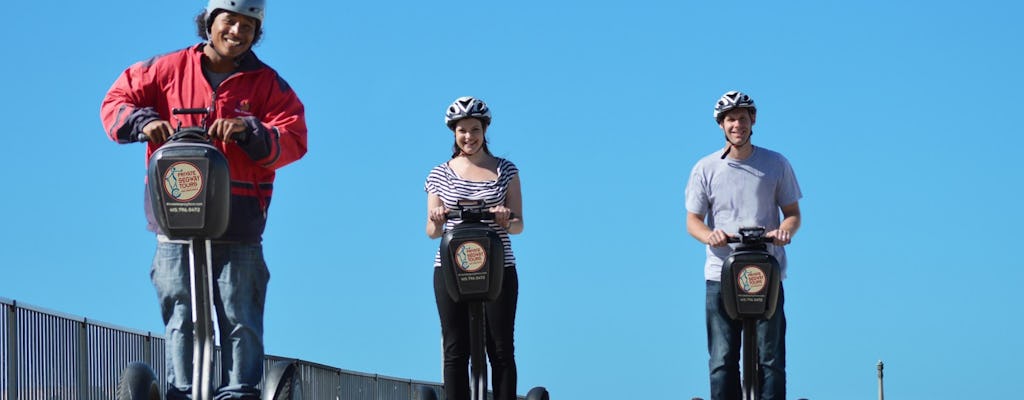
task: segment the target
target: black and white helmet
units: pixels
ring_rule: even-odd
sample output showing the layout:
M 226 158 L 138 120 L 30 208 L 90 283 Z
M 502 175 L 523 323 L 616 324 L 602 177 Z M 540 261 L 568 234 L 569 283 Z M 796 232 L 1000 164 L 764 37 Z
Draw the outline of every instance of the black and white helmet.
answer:
M 467 118 L 476 118 L 480 120 L 486 128 L 491 122 L 491 113 L 488 106 L 482 100 L 469 96 L 457 98 L 448 108 L 445 115 L 445 122 L 449 129 L 454 129 L 455 123 L 460 120 Z
M 721 123 L 725 113 L 736 108 L 749 108 L 751 115 L 756 115 L 756 108 L 753 100 L 747 95 L 738 91 L 729 91 L 722 96 L 715 105 L 714 112 L 714 117 L 717 123 Z

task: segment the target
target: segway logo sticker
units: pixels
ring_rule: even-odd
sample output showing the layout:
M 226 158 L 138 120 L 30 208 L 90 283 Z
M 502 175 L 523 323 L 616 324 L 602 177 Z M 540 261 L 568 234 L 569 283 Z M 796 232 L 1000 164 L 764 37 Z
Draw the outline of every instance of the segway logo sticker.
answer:
M 745 294 L 758 294 L 765 288 L 767 279 L 766 275 L 761 268 L 754 266 L 746 266 L 739 271 L 737 278 L 737 285 Z
M 173 164 L 167 169 L 163 177 L 164 181 L 163 185 L 166 193 L 173 199 L 179 202 L 188 202 L 193 200 L 198 197 L 202 190 L 204 185 L 204 179 L 199 169 L 192 163 L 181 161 Z
M 469 241 L 461 243 L 455 250 L 456 259 L 456 263 L 461 270 L 468 272 L 475 272 L 480 270 L 484 265 L 486 258 L 486 253 L 481 245 L 476 242 Z

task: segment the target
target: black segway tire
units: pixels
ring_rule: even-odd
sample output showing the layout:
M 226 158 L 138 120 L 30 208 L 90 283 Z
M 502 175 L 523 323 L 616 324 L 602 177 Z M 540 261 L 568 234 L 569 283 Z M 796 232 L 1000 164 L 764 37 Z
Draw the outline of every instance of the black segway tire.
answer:
M 134 362 L 126 366 L 118 382 L 115 393 L 115 400 L 161 400 L 162 396 L 159 389 L 159 385 L 155 374 L 149 366 L 144 363 L 138 362 Z
M 531 389 L 527 394 L 526 399 L 529 400 L 549 400 L 549 394 L 545 387 L 538 386 Z
M 414 391 L 414 395 L 413 400 L 438 400 L 436 391 L 432 387 L 424 385 L 417 386 Z
M 266 379 L 267 379 L 262 396 L 264 400 L 302 400 L 302 385 L 301 375 L 295 363 L 291 361 L 282 361 L 275 364 L 271 369 Z

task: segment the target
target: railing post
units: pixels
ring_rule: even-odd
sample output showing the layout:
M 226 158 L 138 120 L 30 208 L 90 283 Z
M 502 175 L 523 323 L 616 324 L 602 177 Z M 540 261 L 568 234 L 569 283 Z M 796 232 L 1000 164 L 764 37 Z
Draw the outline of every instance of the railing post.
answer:
M 146 365 L 153 366 L 152 353 L 152 348 L 153 344 L 152 337 L 152 332 L 148 331 L 145 340 L 143 352 L 143 361 Z
M 880 359 L 877 365 L 878 383 L 878 400 L 884 400 L 883 377 L 883 372 L 884 364 Z
M 79 325 L 78 335 L 78 387 L 80 399 L 89 399 L 88 380 L 89 373 L 88 344 L 88 319 L 84 317 Z
M 8 307 L 6 313 L 8 332 L 8 342 L 6 343 L 8 356 L 7 381 L 8 381 L 7 396 L 7 400 L 18 400 L 18 351 L 17 347 L 18 343 L 17 308 L 17 302 L 13 300 Z

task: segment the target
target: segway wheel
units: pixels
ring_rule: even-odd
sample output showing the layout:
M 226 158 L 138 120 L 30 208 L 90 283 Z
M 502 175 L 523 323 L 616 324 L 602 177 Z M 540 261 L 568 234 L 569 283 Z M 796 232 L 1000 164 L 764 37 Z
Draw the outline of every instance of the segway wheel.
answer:
M 264 400 L 302 400 L 302 386 L 301 375 L 294 362 L 287 361 L 283 361 L 275 364 L 268 375 L 266 384 L 264 388 L 263 395 Z
M 436 391 L 432 387 L 424 385 L 420 385 L 415 389 L 414 394 L 413 400 L 438 400 Z
M 133 362 L 125 368 L 117 385 L 115 395 L 115 400 L 161 400 L 162 396 L 160 392 L 157 378 L 151 368 L 146 364 L 139 362 Z
M 538 386 L 539 387 L 535 387 L 528 392 L 526 398 L 528 400 L 549 400 L 549 394 L 546 388 Z

